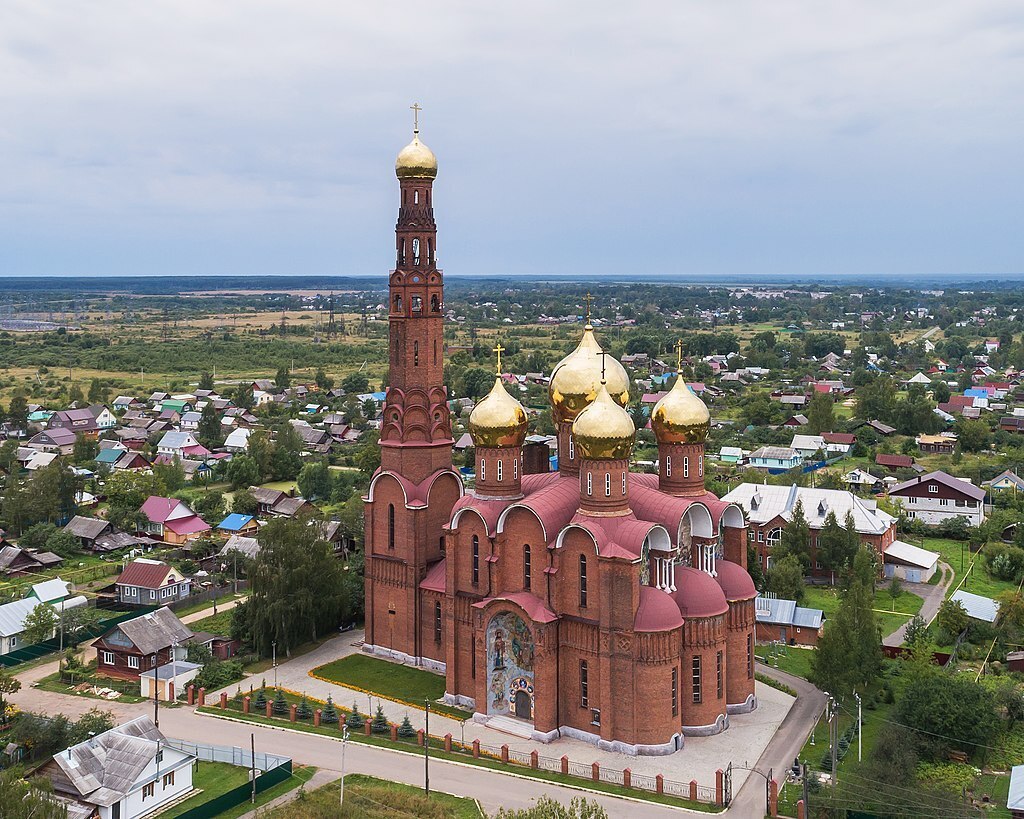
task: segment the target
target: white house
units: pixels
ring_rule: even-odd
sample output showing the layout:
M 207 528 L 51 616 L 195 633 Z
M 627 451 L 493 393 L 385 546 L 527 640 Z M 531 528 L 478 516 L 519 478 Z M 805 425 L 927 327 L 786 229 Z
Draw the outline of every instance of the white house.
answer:
M 49 777 L 56 793 L 83 807 L 90 816 L 94 810 L 101 819 L 135 819 L 153 814 L 193 790 L 192 776 L 195 755 L 170 744 L 148 715 L 139 717 L 88 739 L 57 754 L 39 770 L 37 775 Z
M 873 487 L 880 480 L 863 469 L 853 469 L 842 476 L 842 482 L 848 485 L 858 487 Z
M 923 549 L 899 540 L 894 540 L 884 551 L 884 572 L 886 579 L 895 577 L 909 582 L 926 583 L 930 581 L 936 571 L 939 557 L 938 553 Z
M 770 446 L 763 446 L 751 453 L 748 458 L 748 463 L 751 467 L 767 469 L 786 470 L 797 467 L 803 462 L 803 458 L 797 450 L 788 447 Z
M 194 410 L 186 412 L 181 415 L 179 426 L 180 430 L 184 432 L 193 432 L 197 430 L 202 416 L 202 413 Z
M 959 516 L 966 518 L 970 526 L 980 526 L 986 518 L 984 508 L 985 490 L 975 486 L 968 480 L 955 477 L 941 471 L 935 471 L 898 484 L 890 489 L 889 496 L 900 501 L 907 515 L 928 524 L 939 524 Z
M 253 430 L 243 427 L 235 427 L 227 436 L 225 440 L 224 447 L 228 452 L 246 452 L 248 439 Z
M 192 447 L 200 446 L 198 441 L 190 432 L 179 432 L 171 431 L 164 434 L 158 444 L 157 451 L 159 455 L 166 455 L 172 457 L 177 456 L 183 459 L 186 457 L 186 450 Z
M 821 435 L 815 435 L 797 434 L 793 436 L 791 444 L 791 449 L 796 450 L 804 459 L 809 458 L 819 451 L 824 453 L 826 446 L 824 439 Z

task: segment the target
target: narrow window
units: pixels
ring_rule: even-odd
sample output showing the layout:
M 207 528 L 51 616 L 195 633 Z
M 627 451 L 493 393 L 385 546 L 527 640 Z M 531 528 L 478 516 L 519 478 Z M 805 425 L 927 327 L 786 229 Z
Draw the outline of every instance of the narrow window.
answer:
M 579 560 L 579 593 L 580 607 L 583 608 L 587 606 L 587 561 L 586 556 L 581 554 Z
M 431 311 L 437 313 L 440 309 L 440 304 L 438 294 L 431 295 Z
M 627 492 L 627 473 L 625 470 L 622 474 L 622 495 L 625 496 Z
M 173 787 L 174 783 L 174 771 L 171 771 L 163 776 L 162 785 L 165 790 L 168 786 Z
M 428 252 L 427 256 L 427 260 L 428 264 L 432 264 L 434 260 L 434 255 L 433 240 L 428 238 L 427 243 Z
M 748 679 L 752 679 L 754 674 L 753 655 L 753 634 L 748 632 L 747 643 L 747 669 Z
M 610 473 L 606 473 L 605 480 L 605 496 L 610 497 L 611 492 L 611 488 Z
M 574 439 L 570 433 L 569 440 L 569 460 L 571 461 L 575 459 L 574 450 Z
M 497 462 L 496 469 L 497 474 L 496 476 L 498 482 L 501 482 L 503 477 L 503 460 L 499 458 Z
M 419 204 L 419 191 L 417 190 L 415 191 L 414 192 L 414 204 Z
M 525 544 L 524 547 L 524 587 L 527 591 L 531 589 L 531 574 L 532 570 L 531 561 L 531 548 L 529 544 Z
M 420 261 L 420 241 L 418 238 L 414 238 L 412 242 L 413 264 L 418 265 Z
M 689 473 L 689 460 L 688 456 L 683 456 L 683 477 L 688 479 Z
M 442 534 L 439 539 L 439 550 L 441 554 L 445 554 L 446 550 L 445 538 Z
M 474 635 L 471 640 L 471 676 L 474 680 L 476 676 L 476 636 Z
M 395 508 L 393 504 L 389 504 L 388 509 L 388 548 L 392 550 L 395 548 Z
M 589 708 L 588 683 L 588 664 L 586 660 L 580 660 L 580 708 Z
M 484 458 L 481 458 L 480 463 L 480 477 L 481 481 L 486 481 L 486 462 Z
M 478 585 L 479 579 L 479 538 L 477 535 L 473 535 L 472 540 L 472 585 Z
M 717 696 L 720 700 L 723 696 L 723 652 L 718 650 L 716 657 L 716 674 Z
M 588 472 L 587 475 L 587 495 L 590 496 L 592 495 L 592 473 Z
M 701 703 L 702 699 L 701 690 L 701 659 L 700 655 L 693 655 L 692 660 L 692 698 L 694 703 Z
M 513 459 L 513 479 L 518 480 L 519 475 L 518 473 L 519 461 L 518 456 Z
M 703 478 L 704 472 L 704 456 L 699 454 L 698 459 L 699 476 Z
M 673 667 L 671 671 L 671 694 L 672 716 L 677 718 L 678 714 L 678 668 Z
M 441 643 L 442 629 L 442 617 L 441 602 L 435 602 L 434 617 L 434 637 L 435 643 L 439 644 Z
M 666 456 L 665 463 L 665 469 L 666 477 L 671 477 L 672 471 L 671 456 Z
M 422 312 L 422 298 L 419 296 L 413 296 L 411 301 L 411 305 L 412 311 L 417 313 Z
M 419 366 L 419 346 L 418 341 L 414 341 L 414 366 Z

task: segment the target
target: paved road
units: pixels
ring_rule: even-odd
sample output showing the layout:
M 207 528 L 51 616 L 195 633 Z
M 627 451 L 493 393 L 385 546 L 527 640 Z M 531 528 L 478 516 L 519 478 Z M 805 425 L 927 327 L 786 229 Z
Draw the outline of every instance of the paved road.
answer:
M 942 572 L 942 577 L 938 584 L 916 583 L 904 583 L 902 588 L 924 599 L 920 614 L 926 623 L 930 623 L 936 615 L 950 585 L 954 578 L 954 573 L 951 567 L 947 564 L 940 562 L 939 566 Z M 906 628 L 906 622 L 894 632 L 883 639 L 883 646 L 899 646 L 904 643 Z

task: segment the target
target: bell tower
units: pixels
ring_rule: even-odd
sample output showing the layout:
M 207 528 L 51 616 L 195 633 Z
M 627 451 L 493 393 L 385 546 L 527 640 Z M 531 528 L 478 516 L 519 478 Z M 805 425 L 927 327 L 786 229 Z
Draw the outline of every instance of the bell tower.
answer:
M 452 436 L 446 389 L 443 383 L 443 276 L 437 265 L 437 231 L 432 208 L 432 185 L 437 173 L 437 158 L 419 139 L 418 116 L 420 106 L 414 105 L 414 133 L 412 142 L 401 151 L 396 162 L 396 172 L 400 185 L 400 204 L 396 229 L 396 263 L 389 280 L 389 383 L 383 412 L 380 443 L 382 448 L 382 468 L 418 483 L 437 470 L 451 467 Z

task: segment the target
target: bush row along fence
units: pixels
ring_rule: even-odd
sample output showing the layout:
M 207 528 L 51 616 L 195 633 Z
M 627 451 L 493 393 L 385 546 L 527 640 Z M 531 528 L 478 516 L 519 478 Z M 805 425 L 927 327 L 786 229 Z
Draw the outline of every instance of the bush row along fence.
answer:
M 26 646 L 0 656 L 0 666 L 11 668 L 40 658 L 59 650 L 60 646 L 60 636 Z M 83 642 L 101 635 L 114 626 L 120 623 L 147 613 L 156 610 L 156 605 L 137 608 L 129 612 L 117 612 L 112 616 L 101 619 L 92 624 L 77 635 L 78 642 Z M 65 639 L 65 648 L 70 644 Z
M 288 779 L 292 774 L 292 759 L 257 751 L 254 759 L 250 751 L 237 747 L 215 746 L 166 738 L 165 743 L 169 746 L 190 754 L 195 754 L 200 761 L 225 763 L 251 769 L 254 761 L 258 772 L 255 782 L 255 790 L 257 795 Z M 211 819 L 252 799 L 253 785 L 250 781 L 179 814 L 179 819 Z
M 428 737 L 421 728 L 415 732 L 415 745 L 422 748 L 425 741 L 446 753 L 499 762 L 503 765 L 551 773 L 661 795 L 668 795 L 683 800 L 721 806 L 728 805 L 725 797 L 724 770 L 717 771 L 715 786 L 700 785 L 694 780 L 683 782 L 668 779 L 660 774 L 653 776 L 632 773 L 628 768 L 619 770 L 602 766 L 597 763 L 584 763 L 570 760 L 568 756 L 558 758 L 539 755 L 537 751 L 519 751 L 506 745 L 494 746 L 475 740 L 469 744 L 459 743 L 450 735 Z M 217 707 L 222 710 L 240 710 L 243 715 L 257 715 L 249 696 L 244 696 L 239 703 L 237 698 L 229 698 L 227 692 L 221 692 Z M 312 727 L 326 734 L 332 728 L 341 733 L 350 710 L 336 705 L 340 718 L 336 727 L 321 722 L 322 709 L 316 706 L 311 721 Z M 307 724 L 298 715 L 297 704 L 290 704 L 285 715 L 274 714 L 272 700 L 268 698 L 265 713 L 257 716 L 276 721 Z M 398 736 L 399 725 L 389 722 L 387 732 L 378 738 L 402 745 L 411 745 L 414 739 L 403 739 Z M 205 706 L 205 689 L 189 686 L 188 703 Z M 366 737 L 374 733 L 371 715 L 366 715 L 361 730 Z M 311 704 L 322 705 L 322 701 L 306 698 Z

